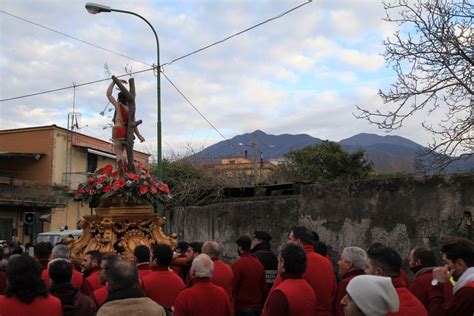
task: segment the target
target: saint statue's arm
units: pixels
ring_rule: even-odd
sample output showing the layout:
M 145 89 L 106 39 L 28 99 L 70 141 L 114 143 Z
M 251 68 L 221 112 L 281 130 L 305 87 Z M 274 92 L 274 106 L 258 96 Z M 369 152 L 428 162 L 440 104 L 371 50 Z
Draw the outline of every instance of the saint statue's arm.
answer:
M 134 101 L 134 97 L 127 89 L 124 85 L 123 86 L 122 80 L 120 80 L 113 75 L 112 78 L 113 81 L 119 88 L 129 102 L 133 102 Z
M 110 103 L 112 103 L 114 106 L 115 107 L 117 106 L 117 102 L 115 98 L 114 98 L 112 94 L 115 83 L 112 81 L 107 90 L 106 95 Z

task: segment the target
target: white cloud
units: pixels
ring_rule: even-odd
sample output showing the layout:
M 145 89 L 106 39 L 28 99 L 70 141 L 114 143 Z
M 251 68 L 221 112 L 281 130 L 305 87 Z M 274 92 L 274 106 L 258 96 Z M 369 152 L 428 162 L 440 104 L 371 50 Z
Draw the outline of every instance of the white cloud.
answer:
M 395 28 L 382 21 L 383 11 L 380 3 L 342 0 L 321 2 L 315 1 L 283 17 L 256 28 L 244 34 L 164 67 L 164 71 L 192 103 L 227 137 L 257 129 L 275 133 L 308 133 L 316 137 L 334 139 L 377 129 L 352 116 L 355 104 L 380 104 L 376 92 L 387 76 L 379 53 L 383 50 L 381 40 Z M 104 63 L 115 74 L 121 74 L 127 64 L 135 72 L 148 66 L 74 40 L 1 13 L 0 70 L 4 79 L 0 88 L 0 99 L 22 95 L 94 81 L 106 78 Z M 160 2 L 145 0 L 111 1 L 107 5 L 140 13 L 156 27 L 160 41 L 160 57 L 162 64 L 276 15 L 303 2 L 297 1 L 255 1 L 243 0 L 191 2 L 187 1 Z M 144 22 L 134 16 L 116 13 L 91 15 L 86 12 L 83 1 L 23 1 L 5 0 L 0 2 L 0 9 L 150 64 L 156 61 L 156 46 L 152 32 Z M 75 101 L 71 89 L 0 103 L 0 125 L 5 128 L 50 124 L 65 126 L 73 103 L 82 115 L 83 132 L 104 139 L 110 138 L 110 129 L 102 130 L 111 120 L 98 114 L 107 104 L 105 94 L 109 81 L 77 87 Z M 162 76 L 161 93 L 163 148 L 166 153 L 186 151 L 190 147 L 199 148 L 223 140 L 175 90 Z M 136 147 L 156 151 L 156 79 L 150 71 L 135 75 L 137 87 L 137 117 L 145 122 L 139 127 L 147 142 Z M 417 123 L 406 126 L 413 140 L 425 139 Z

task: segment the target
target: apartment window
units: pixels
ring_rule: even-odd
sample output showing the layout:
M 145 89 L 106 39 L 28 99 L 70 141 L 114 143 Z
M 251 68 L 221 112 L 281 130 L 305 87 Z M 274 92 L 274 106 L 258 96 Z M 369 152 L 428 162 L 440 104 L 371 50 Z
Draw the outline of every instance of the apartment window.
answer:
M 90 153 L 88 153 L 87 156 L 87 172 L 90 173 L 94 173 L 96 170 L 97 169 L 98 155 Z

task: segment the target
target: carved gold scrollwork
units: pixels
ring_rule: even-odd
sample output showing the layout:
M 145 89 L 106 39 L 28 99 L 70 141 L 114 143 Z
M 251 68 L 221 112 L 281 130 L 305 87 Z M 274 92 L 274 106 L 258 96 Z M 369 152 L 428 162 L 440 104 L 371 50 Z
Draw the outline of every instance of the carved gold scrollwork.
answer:
M 133 252 L 136 246 L 140 245 L 144 245 L 150 248 L 154 243 L 166 243 L 173 247 L 176 245 L 176 234 L 168 236 L 163 232 L 162 227 L 165 223 L 165 219 L 155 214 L 134 214 L 129 216 L 123 214 L 117 215 L 109 214 L 106 216 L 87 216 L 81 220 L 79 224 L 83 230 L 82 236 L 76 241 L 69 241 L 68 244 L 71 250 L 71 255 L 75 261 L 80 260 L 88 251 L 97 250 L 104 254 L 109 253 L 116 253 L 129 258 L 133 258 Z

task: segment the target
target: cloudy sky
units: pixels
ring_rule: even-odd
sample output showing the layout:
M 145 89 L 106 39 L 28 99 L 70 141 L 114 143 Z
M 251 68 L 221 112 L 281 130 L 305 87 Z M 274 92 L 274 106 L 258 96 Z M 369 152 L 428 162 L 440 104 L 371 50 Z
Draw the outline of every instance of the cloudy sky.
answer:
M 203 51 L 164 66 L 163 71 L 197 109 L 227 138 L 259 129 L 272 134 L 305 133 L 315 137 L 337 141 L 362 132 L 385 134 L 376 127 L 354 117 L 355 106 L 386 109 L 377 95 L 378 88 L 386 88 L 394 79 L 394 74 L 384 62 L 382 40 L 394 32 L 396 26 L 383 21 L 385 14 L 380 0 L 315 0 L 286 15 Z M 2 75 L 0 100 L 96 81 L 108 77 L 104 64 L 112 74 L 123 75 L 126 67 L 134 72 L 147 69 L 156 61 L 156 44 L 150 28 L 136 16 L 119 13 L 90 14 L 84 9 L 85 1 L 23 0 L 1 0 L 0 5 L 0 71 Z M 305 3 L 305 0 L 290 1 L 276 0 L 132 1 L 104 1 L 99 3 L 118 9 L 133 11 L 143 15 L 156 28 L 160 41 L 160 64 L 164 64 Z M 68 114 L 74 107 L 81 115 L 80 124 L 82 133 L 109 140 L 111 130 L 107 128 L 113 112 L 100 113 L 108 104 L 105 94 L 110 80 L 78 87 L 71 89 L 13 100 L 0 102 L 0 125 L 2 129 L 55 124 L 66 128 Z M 183 154 L 190 148 L 197 150 L 223 140 L 162 75 L 162 122 L 164 155 Z M 145 122 L 139 127 L 147 141 L 137 148 L 156 152 L 156 78 L 151 70 L 135 75 L 137 94 L 137 118 Z M 425 146 L 432 136 L 423 131 L 420 124 L 427 114 L 422 112 L 393 134 L 404 136 Z M 120 54 L 116 54 L 29 23 L 24 19 Z

